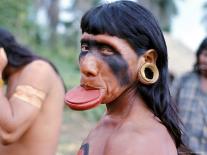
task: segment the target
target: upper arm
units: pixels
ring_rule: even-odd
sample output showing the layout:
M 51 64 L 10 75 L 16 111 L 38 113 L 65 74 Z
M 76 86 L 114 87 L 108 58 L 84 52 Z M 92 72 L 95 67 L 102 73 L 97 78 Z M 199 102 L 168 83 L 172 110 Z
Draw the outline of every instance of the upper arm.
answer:
M 12 115 L 11 117 L 8 117 L 8 120 L 5 120 L 5 126 L 2 126 L 0 130 L 1 135 L 8 143 L 17 140 L 30 126 L 38 115 L 41 110 L 41 107 L 37 107 L 30 103 L 32 103 L 32 102 L 24 100 L 21 99 L 12 94 L 10 98 L 9 99 Z M 17 86 L 15 87 L 22 86 L 29 86 L 35 90 L 42 91 L 45 95 L 44 99 L 41 102 L 42 106 L 44 104 L 44 100 L 48 94 L 50 89 L 51 81 L 50 83 L 52 70 L 49 64 L 48 64 L 42 61 L 37 61 L 30 64 L 23 69 L 18 81 Z

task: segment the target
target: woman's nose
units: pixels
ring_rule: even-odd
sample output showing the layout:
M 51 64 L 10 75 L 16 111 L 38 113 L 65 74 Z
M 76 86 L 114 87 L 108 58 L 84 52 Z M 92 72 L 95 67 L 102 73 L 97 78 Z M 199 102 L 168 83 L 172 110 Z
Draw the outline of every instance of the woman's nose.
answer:
M 97 60 L 96 60 L 95 56 L 91 55 L 86 55 L 86 56 L 81 58 L 80 63 L 80 70 L 85 76 L 89 77 L 93 77 L 97 76 L 98 72 Z

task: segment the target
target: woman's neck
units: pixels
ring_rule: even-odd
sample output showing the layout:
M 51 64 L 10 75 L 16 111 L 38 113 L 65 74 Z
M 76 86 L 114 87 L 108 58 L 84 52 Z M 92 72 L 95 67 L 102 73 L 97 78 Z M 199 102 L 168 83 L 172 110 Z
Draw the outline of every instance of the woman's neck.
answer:
M 106 104 L 107 109 L 107 113 L 106 114 L 114 117 L 121 118 L 127 117 L 130 113 L 134 113 L 134 109 L 135 110 L 137 111 L 135 113 L 140 115 L 145 114 L 147 113 L 145 112 L 149 112 L 151 113 L 149 109 L 147 107 L 139 94 L 137 93 L 135 88 L 132 88 L 127 90 L 123 93 L 116 99 L 113 102 Z

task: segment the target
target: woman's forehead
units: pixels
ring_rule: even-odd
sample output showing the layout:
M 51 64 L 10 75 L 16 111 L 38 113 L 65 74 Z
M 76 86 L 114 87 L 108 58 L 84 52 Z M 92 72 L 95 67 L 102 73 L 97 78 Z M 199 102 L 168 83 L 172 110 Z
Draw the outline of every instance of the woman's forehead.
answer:
M 128 53 L 126 54 L 129 54 L 131 50 L 133 54 L 134 53 L 136 52 L 134 50 L 127 41 L 121 38 L 115 36 L 111 36 L 106 34 L 100 34 L 96 35 L 85 33 L 83 33 L 81 37 L 81 40 L 88 40 L 95 41 L 101 43 L 107 44 L 111 46 L 119 52 L 123 54 L 126 52 Z

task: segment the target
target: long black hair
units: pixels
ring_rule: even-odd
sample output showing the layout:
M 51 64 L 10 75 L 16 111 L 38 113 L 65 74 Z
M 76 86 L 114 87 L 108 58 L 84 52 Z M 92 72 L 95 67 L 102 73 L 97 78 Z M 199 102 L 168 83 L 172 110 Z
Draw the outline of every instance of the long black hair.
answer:
M 41 58 L 39 57 L 33 53 L 27 48 L 23 46 L 18 43 L 13 35 L 8 31 L 6 29 L 0 28 L 0 47 L 4 48 L 5 51 L 8 59 L 8 64 L 15 68 L 23 66 L 33 61 L 34 60 Z
M 203 40 L 199 46 L 196 52 L 196 61 L 194 65 L 194 71 L 199 74 L 200 74 L 199 65 L 199 58 L 200 54 L 204 51 L 202 50 L 207 50 L 207 37 L 203 39 Z
M 179 126 L 179 119 L 177 115 L 176 109 L 172 103 L 169 89 L 168 78 L 169 77 L 168 70 L 168 60 L 167 49 L 165 41 L 163 35 L 159 26 L 156 20 L 152 14 L 147 10 L 143 7 L 134 2 L 130 1 L 118 1 L 112 3 L 104 4 L 96 7 L 90 10 L 82 17 L 81 24 L 82 33 L 86 32 L 94 35 L 101 34 L 106 34 L 124 39 L 131 45 L 136 52 L 138 56 L 142 55 L 146 51 L 150 49 L 155 49 L 158 56 L 156 64 L 158 68 L 160 76 L 157 82 L 151 85 L 146 85 L 138 83 L 136 88 L 137 92 L 141 95 L 148 107 L 161 121 L 166 127 L 173 138 L 178 148 L 182 144 L 181 135 L 181 130 Z
M 0 48 L 4 48 L 8 61 L 8 65 L 14 68 L 19 68 L 28 64 L 35 60 L 41 59 L 49 63 L 58 75 L 59 75 L 59 73 L 56 67 L 48 60 L 39 56 L 34 53 L 28 48 L 25 46 L 24 46 L 17 42 L 16 38 L 7 30 L 3 28 L 0 28 Z M 3 76 L 4 80 L 8 81 L 7 77 L 8 78 L 7 76 Z M 64 84 L 63 80 L 61 79 L 63 83 Z M 64 86 L 65 88 L 65 85 Z

